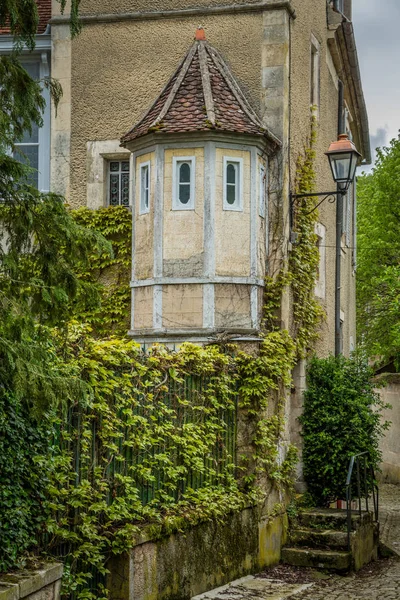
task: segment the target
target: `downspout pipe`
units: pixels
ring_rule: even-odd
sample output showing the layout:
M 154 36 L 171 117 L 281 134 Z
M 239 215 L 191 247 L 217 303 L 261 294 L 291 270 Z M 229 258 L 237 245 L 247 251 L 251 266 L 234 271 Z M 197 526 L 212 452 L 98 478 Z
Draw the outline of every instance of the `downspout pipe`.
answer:
M 340 193 L 337 195 L 336 210 L 336 246 L 335 269 L 335 356 L 342 354 L 342 342 L 341 321 L 340 317 L 341 309 L 341 244 L 342 230 L 343 208 L 343 197 Z M 343 82 L 339 79 L 338 104 L 338 136 L 344 132 L 344 89 Z M 340 189 L 338 185 L 338 192 Z

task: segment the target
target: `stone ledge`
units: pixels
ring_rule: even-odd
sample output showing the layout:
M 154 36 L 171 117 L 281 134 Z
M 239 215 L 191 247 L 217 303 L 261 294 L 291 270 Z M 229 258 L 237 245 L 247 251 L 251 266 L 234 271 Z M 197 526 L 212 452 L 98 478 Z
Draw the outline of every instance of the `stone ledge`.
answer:
M 41 568 L 32 570 L 26 570 L 20 571 L 10 574 L 0 575 L 0 600 L 21 600 L 25 598 L 61 579 L 63 571 L 63 565 L 59 562 L 45 563 Z

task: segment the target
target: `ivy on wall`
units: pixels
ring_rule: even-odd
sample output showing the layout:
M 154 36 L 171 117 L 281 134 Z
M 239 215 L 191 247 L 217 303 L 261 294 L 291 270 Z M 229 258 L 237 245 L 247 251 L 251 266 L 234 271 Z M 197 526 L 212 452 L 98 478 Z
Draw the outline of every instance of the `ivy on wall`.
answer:
M 111 245 L 102 248 L 94 247 L 90 258 L 89 269 L 87 264 L 83 265 L 79 276 L 81 281 L 97 285 L 100 292 L 100 303 L 76 315 L 78 319 L 91 325 L 94 336 L 103 337 L 112 334 L 124 336 L 129 329 L 130 317 L 130 279 L 132 256 L 132 215 L 125 207 L 109 207 L 96 210 L 81 208 L 70 212 L 78 224 L 101 234 Z
M 125 337 L 129 327 L 131 246 L 131 215 L 124 207 L 70 211 L 76 223 L 102 234 L 103 239 L 93 236 L 93 253 L 78 272 L 82 287 L 97 287 L 99 300 L 90 306 L 76 299 L 75 322 L 61 331 L 53 331 L 49 346 L 58 376 L 75 382 L 74 390 L 51 417 L 54 436 L 49 447 L 36 452 L 34 460 L 46 477 L 38 480 L 38 493 L 44 498 L 41 548 L 56 556 L 63 547 L 65 560 L 64 597 L 107 598 L 104 581 L 92 584 L 93 569 L 104 576 L 110 556 L 131 548 L 138 527 L 149 523 L 161 535 L 207 519 L 225 519 L 230 512 L 265 499 L 259 482 L 265 477 L 283 490 L 290 488 L 298 453 L 294 447 L 287 447 L 283 461 L 280 446 L 285 422 L 284 409 L 286 390 L 291 386 L 291 373 L 297 359 L 305 354 L 314 338 L 321 311 L 313 296 L 318 259 L 314 231 L 316 213 L 310 213 L 313 202 L 307 199 L 297 210 L 296 223 L 299 239 L 285 267 L 277 277 L 266 281 L 263 339 L 256 357 L 231 346 L 223 348 L 213 345 L 202 347 L 185 344 L 176 353 L 157 346 L 145 357 L 139 347 Z M 237 403 L 250 428 L 250 455 L 234 457 L 226 436 Z M 292 286 L 294 325 L 289 331 L 282 330 L 276 318 L 284 288 Z M 313 136 L 310 147 L 298 164 L 298 190 L 312 189 L 313 177 Z M 188 378 L 196 383 L 185 393 Z M 39 534 L 29 533 L 31 542 Z
M 289 257 L 289 263 L 288 267 L 293 298 L 293 314 L 294 330 L 293 335 L 296 341 L 299 357 L 304 357 L 307 351 L 311 349 L 318 336 L 318 327 L 324 314 L 323 309 L 316 299 L 314 291 L 319 262 L 319 250 L 317 246 L 317 237 L 315 233 L 315 225 L 318 220 L 318 212 L 315 208 L 315 197 L 305 197 L 295 204 L 294 228 L 298 236 Z M 299 194 L 315 191 L 316 186 L 315 159 L 315 145 L 317 137 L 317 123 L 315 117 L 311 117 L 311 133 L 309 143 L 305 149 L 304 154 L 298 158 L 296 169 L 296 180 L 295 191 Z
M 279 486 L 285 487 L 290 481 L 295 455 L 293 448 L 284 462 L 280 465 L 277 448 L 283 420 L 282 413 L 264 418 L 272 395 L 290 382 L 290 373 L 295 357 L 295 346 L 287 332 L 272 332 L 262 343 L 259 356 L 252 357 L 232 346 L 222 349 L 214 345 L 203 347 L 184 343 L 178 352 L 171 352 L 163 346 L 156 346 L 145 356 L 139 346 L 130 340 L 117 338 L 95 339 L 84 325 L 72 326 L 63 357 L 70 375 L 74 374 L 82 383 L 82 392 L 58 419 L 55 427 L 58 449 L 52 454 L 47 494 L 46 550 L 56 556 L 59 548 L 66 548 L 66 568 L 63 588 L 65 597 L 75 594 L 77 598 L 107 598 L 103 582 L 91 583 L 93 570 L 105 574 L 110 556 L 124 552 L 134 545 L 135 535 L 143 525 L 152 526 L 157 535 L 164 535 L 209 519 L 224 520 L 232 512 L 264 500 L 262 490 L 255 484 L 259 473 L 265 473 Z M 237 402 L 241 411 L 248 411 L 257 426 L 253 443 L 256 468 L 254 478 L 238 478 L 235 451 L 235 418 Z M 49 457 L 43 456 L 43 466 L 49 470 Z

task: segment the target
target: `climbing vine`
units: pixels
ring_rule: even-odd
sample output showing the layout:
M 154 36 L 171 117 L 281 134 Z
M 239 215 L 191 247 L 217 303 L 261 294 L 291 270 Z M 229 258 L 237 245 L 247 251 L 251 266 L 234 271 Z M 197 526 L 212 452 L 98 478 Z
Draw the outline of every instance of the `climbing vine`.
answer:
M 90 257 L 89 268 L 87 264 L 83 265 L 80 274 L 81 281 L 97 285 L 100 293 L 100 303 L 76 315 L 78 319 L 90 324 L 95 335 L 99 337 L 107 336 L 111 333 L 118 335 L 125 335 L 129 328 L 130 312 L 130 288 L 132 224 L 132 215 L 125 207 L 106 207 L 94 211 L 84 207 L 70 212 L 78 224 L 101 234 L 109 241 L 110 246 L 101 248 L 94 246 Z
M 78 265 L 80 288 L 95 287 L 101 300 L 88 304 L 74 299 L 75 321 L 61 331 L 54 330 L 48 344 L 60 376 L 76 382 L 74 390 L 48 419 L 53 419 L 54 438 L 49 451 L 35 456 L 35 464 L 46 477 L 40 479 L 43 512 L 40 518 L 41 536 L 36 536 L 38 547 L 53 556 L 63 556 L 66 565 L 63 588 L 64 597 L 103 599 L 107 597 L 106 582 L 107 565 L 111 556 L 128 550 L 135 542 L 135 535 L 144 526 L 151 527 L 155 535 L 164 535 L 207 519 L 225 519 L 229 513 L 263 500 L 263 477 L 285 491 L 291 486 L 298 453 L 294 447 L 281 444 L 285 420 L 284 410 L 286 393 L 291 384 L 291 373 L 298 357 L 307 353 L 322 312 L 313 295 L 318 256 L 314 236 L 315 213 L 310 213 L 314 201 L 307 199 L 298 207 L 295 220 L 298 240 L 286 264 L 277 277 L 266 279 L 263 339 L 256 357 L 233 346 L 196 346 L 185 343 L 176 353 L 157 345 L 146 355 L 125 335 L 129 326 L 131 242 L 131 215 L 124 207 L 70 211 L 76 223 L 102 235 L 93 237 L 93 251 L 87 263 Z M 309 147 L 297 164 L 297 190 L 313 189 L 314 132 Z M 292 288 L 294 324 L 289 331 L 281 329 L 278 316 L 283 291 L 288 285 Z M 240 412 L 249 450 L 236 456 L 232 443 L 237 405 Z M 104 577 L 93 581 L 94 571 Z M 276 514 L 285 510 L 277 505 Z
M 293 335 L 295 339 L 299 357 L 304 357 L 307 350 L 311 349 L 318 336 L 318 328 L 324 313 L 322 307 L 315 298 L 314 291 L 319 262 L 319 252 L 316 242 L 315 225 L 318 220 L 318 212 L 315 208 L 315 197 L 306 197 L 296 204 L 294 227 L 297 236 L 297 240 L 290 254 L 288 267 L 293 298 L 293 314 L 294 330 Z M 317 137 L 316 120 L 314 115 L 311 119 L 311 133 L 309 143 L 305 149 L 304 154 L 298 158 L 296 169 L 296 183 L 295 188 L 297 194 L 315 191 L 316 178 L 315 165 L 315 145 Z

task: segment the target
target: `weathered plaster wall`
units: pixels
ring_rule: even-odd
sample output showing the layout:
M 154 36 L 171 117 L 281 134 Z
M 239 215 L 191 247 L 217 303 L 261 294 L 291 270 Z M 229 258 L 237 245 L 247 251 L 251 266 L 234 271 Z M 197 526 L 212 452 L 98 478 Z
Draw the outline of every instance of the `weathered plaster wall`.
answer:
M 201 20 L 210 42 L 217 47 L 227 61 L 255 108 L 261 108 L 265 122 L 284 142 L 277 169 L 278 177 L 272 184 L 271 202 L 283 202 L 282 219 L 276 239 L 276 265 L 281 264 L 287 250 L 288 220 L 288 201 L 289 179 L 293 188 L 295 173 L 295 161 L 305 145 L 309 132 L 311 36 L 320 43 L 320 99 L 317 153 L 318 189 L 332 189 L 332 179 L 324 153 L 337 133 L 337 78 L 327 43 L 334 33 L 327 30 L 325 2 L 316 3 L 312 0 L 293 0 L 297 18 L 293 21 L 286 9 L 218 14 L 207 14 L 207 6 L 228 5 L 226 0 L 205 0 L 195 5 L 205 7 Z M 127 20 L 112 23 L 98 22 L 85 23 L 82 34 L 72 43 L 72 108 L 74 116 L 71 134 L 71 156 L 64 161 L 70 168 L 70 201 L 74 206 L 84 203 L 86 182 L 87 143 L 102 139 L 116 139 L 131 127 L 158 94 L 190 46 L 200 15 L 179 17 Z M 334 347 L 335 206 L 327 203 L 321 208 L 320 221 L 327 229 L 326 246 L 326 294 L 323 303 L 327 313 L 318 349 L 319 354 L 328 354 Z M 100 14 L 182 8 L 182 2 L 167 3 L 157 0 L 152 3 L 130 0 L 104 1 L 82 0 L 82 14 L 96 13 Z M 354 291 L 354 277 L 350 249 L 343 253 L 342 309 L 344 316 L 344 352 L 349 352 L 351 337 L 355 341 L 353 305 Z M 225 223 L 220 223 L 216 239 L 221 241 L 220 230 L 224 233 L 224 240 L 216 256 L 218 272 L 223 272 L 227 261 L 242 274 L 247 260 L 247 238 L 241 234 L 240 254 L 238 237 L 226 235 Z M 200 250 L 200 226 L 193 221 L 189 228 L 192 234 L 189 245 L 180 243 L 180 251 L 191 253 L 190 270 L 195 274 L 202 253 L 193 254 L 193 246 Z M 282 321 L 288 327 L 290 310 L 289 297 L 285 297 Z M 219 215 L 230 219 L 235 233 L 239 214 Z M 290 137 L 291 173 L 287 162 L 289 132 Z M 177 245 L 164 248 L 175 256 L 178 252 Z M 261 249 L 258 253 L 258 275 L 262 272 Z M 258 235 L 259 249 L 262 232 L 260 223 Z M 55 24 L 53 28 L 56 36 L 60 26 Z M 233 261 L 230 245 L 235 245 Z M 183 8 L 192 6 L 189 0 Z
M 136 188 L 135 197 L 134 252 L 134 275 L 137 280 L 147 279 L 153 277 L 154 265 L 154 203 L 156 175 L 155 153 L 151 152 L 140 156 L 137 161 L 136 168 Z M 140 164 L 150 162 L 150 183 L 149 206 L 149 212 L 144 214 L 140 214 Z
M 179 9 L 183 9 L 182 2 L 178 0 L 151 0 L 82 0 L 82 14 L 96 14 L 130 12 L 140 11 L 141 12 Z M 239 6 L 245 4 L 253 4 L 259 2 L 259 0 L 190 0 L 184 4 L 184 8 L 210 7 L 223 5 L 228 6 Z
M 324 2 L 315 3 L 314 0 L 294 0 L 293 5 L 296 10 L 297 18 L 291 24 L 292 48 L 291 54 L 292 58 L 291 132 L 292 186 L 295 179 L 295 166 L 298 155 L 302 152 L 310 130 L 310 122 L 308 117 L 310 110 L 311 36 L 315 37 L 320 45 L 320 104 L 318 114 L 318 136 L 316 151 L 317 191 L 331 190 L 335 188 L 325 154 L 331 142 L 337 138 L 338 106 L 338 91 L 332 61 L 328 50 L 327 39 L 333 34 L 327 30 L 326 7 Z M 334 351 L 335 332 L 334 327 L 335 303 L 335 240 L 336 204 L 325 203 L 321 206 L 319 220 L 326 228 L 326 297 L 322 303 L 326 311 L 327 317 L 322 329 L 320 341 L 317 346 L 317 350 L 320 355 L 326 355 Z M 342 254 L 343 281 L 342 286 L 342 310 L 345 316 L 344 327 L 344 352 L 348 353 L 351 334 L 355 340 L 355 321 L 350 309 L 350 304 L 353 297 L 355 282 L 348 264 L 349 252 Z
M 134 307 L 132 329 L 152 329 L 153 325 L 153 309 L 154 289 L 150 286 L 146 286 L 135 289 L 133 299 Z
M 281 548 L 286 539 L 287 522 L 283 516 L 269 518 L 260 509 L 249 508 L 238 513 L 232 514 L 226 524 L 208 522 L 189 529 L 183 533 L 172 535 L 156 541 L 143 539 L 129 554 L 115 559 L 109 567 L 111 571 L 108 583 L 110 591 L 110 600 L 181 600 L 185 600 L 245 575 L 256 572 L 266 566 L 279 562 Z
M 227 150 L 216 148 L 216 184 L 215 207 L 215 239 L 216 275 L 241 276 L 250 276 L 250 155 L 249 151 Z M 223 210 L 223 159 L 225 155 L 231 158 L 239 158 L 243 160 L 243 211 L 237 211 Z
M 386 381 L 387 385 L 379 390 L 379 394 L 384 402 L 390 404 L 392 408 L 387 408 L 383 413 L 383 418 L 391 423 L 390 427 L 381 441 L 382 461 L 381 467 L 382 471 L 381 478 L 388 483 L 400 484 L 400 374 L 383 374 L 377 379 Z
M 189 328 L 187 329 L 201 328 L 203 324 L 203 286 L 195 284 L 189 285 L 164 285 L 162 293 L 163 294 L 162 313 L 162 325 L 164 328 L 179 329 Z
M 215 324 L 217 328 L 229 326 L 241 329 L 251 328 L 250 307 L 250 287 L 245 285 L 219 284 L 215 286 Z
M 163 252 L 163 275 L 167 277 L 180 277 L 201 276 L 203 272 L 204 254 L 204 239 L 203 235 L 204 225 L 203 219 L 204 215 L 204 148 L 180 148 L 165 151 L 164 170 L 164 207 Z M 173 157 L 191 157 L 195 157 L 195 170 L 196 174 L 195 185 L 195 205 L 194 210 L 173 210 L 172 206 L 173 198 L 172 186 L 173 182 Z

